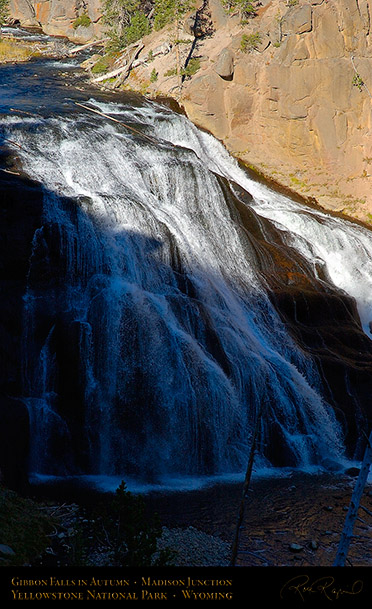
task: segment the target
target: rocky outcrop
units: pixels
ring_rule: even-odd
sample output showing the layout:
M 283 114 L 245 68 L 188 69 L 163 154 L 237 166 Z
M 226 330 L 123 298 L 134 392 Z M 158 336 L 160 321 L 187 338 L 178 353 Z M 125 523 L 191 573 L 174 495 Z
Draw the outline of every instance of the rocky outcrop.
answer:
M 231 80 L 233 76 L 234 68 L 234 54 L 231 49 L 226 48 L 221 51 L 216 64 L 215 69 L 216 73 L 224 79 Z
M 32 241 L 35 230 L 40 227 L 43 202 L 41 188 L 29 180 L 2 171 L 0 185 L 0 203 L 2 218 L 0 229 L 0 361 L 0 482 L 11 488 L 22 490 L 27 485 L 27 471 L 29 436 L 29 424 L 27 408 L 20 398 L 22 379 L 22 365 L 23 297 L 25 290 L 29 261 L 32 251 Z M 4 156 L 0 158 L 4 164 Z
M 175 71 L 177 52 L 187 62 L 192 43 L 180 50 L 174 47 L 167 57 L 159 57 L 152 63 L 144 61 L 127 80 L 128 87 L 156 95 L 176 96 L 191 120 L 220 138 L 232 153 L 260 172 L 306 197 L 314 198 L 325 208 L 340 211 L 367 222 L 372 221 L 372 126 L 371 122 L 372 60 L 371 8 L 367 0 L 291 0 L 262 0 L 255 16 L 242 23 L 239 14 L 227 15 L 219 0 L 209 0 L 208 7 L 213 33 L 197 39 L 191 54 L 200 61 L 200 69 L 191 77 L 186 75 L 179 93 Z M 150 50 L 162 42 L 171 40 L 172 31 L 166 29 L 144 38 L 145 46 L 138 59 L 146 58 Z M 149 81 L 152 69 L 158 74 L 156 82 Z
M 10 0 L 10 15 L 12 20 L 19 23 L 24 26 L 33 27 L 41 27 L 43 31 L 47 34 L 55 36 L 64 36 L 78 43 L 83 43 L 101 37 L 103 28 L 102 19 L 102 7 L 101 0 Z M 79 25 L 78 18 L 84 15 L 89 17 L 85 25 Z

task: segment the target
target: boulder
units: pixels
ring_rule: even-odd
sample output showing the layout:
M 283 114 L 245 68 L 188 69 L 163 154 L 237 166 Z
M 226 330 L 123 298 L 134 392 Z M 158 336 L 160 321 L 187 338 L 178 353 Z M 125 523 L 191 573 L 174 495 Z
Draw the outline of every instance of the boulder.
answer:
M 8 556 L 6 557 L 12 556 L 16 555 L 15 554 L 14 550 L 9 546 L 4 544 L 0 544 L 0 554 L 3 556 Z
M 22 23 L 25 27 L 30 27 L 39 25 L 38 23 L 33 5 L 27 0 L 10 0 L 9 7 L 9 11 L 12 21 Z
M 226 110 L 224 100 L 224 80 L 218 76 L 215 72 L 212 71 L 207 74 L 193 78 L 190 83 L 187 90 L 187 97 L 183 98 L 183 104 L 188 117 L 197 124 L 203 125 L 204 128 L 214 133 L 217 138 L 223 139 L 226 135 L 228 131 L 228 123 L 226 117 Z
M 196 12 L 194 12 L 186 18 L 183 26 L 184 32 L 190 35 L 194 35 L 196 16 Z
M 209 0 L 209 7 L 211 14 L 212 21 L 215 28 L 218 29 L 223 27 L 227 24 L 229 17 L 227 13 L 224 9 L 220 1 L 221 0 Z
M 356 467 L 351 467 L 345 470 L 345 474 L 351 477 L 358 477 L 359 473 L 360 473 L 360 469 Z
M 312 31 L 312 7 L 308 4 L 304 4 L 299 6 L 291 7 L 283 17 L 282 28 L 282 35 L 297 34 L 301 34 Z
M 221 52 L 216 63 L 215 68 L 216 73 L 222 78 L 226 80 L 232 80 L 234 71 L 234 53 L 230 48 L 226 47 Z

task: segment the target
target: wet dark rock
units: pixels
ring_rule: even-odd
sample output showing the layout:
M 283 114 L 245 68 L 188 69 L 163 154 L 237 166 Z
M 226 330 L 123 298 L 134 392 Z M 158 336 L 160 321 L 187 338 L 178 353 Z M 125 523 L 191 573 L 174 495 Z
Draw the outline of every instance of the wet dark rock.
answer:
M 324 400 L 333 407 L 344 434 L 348 458 L 358 459 L 363 457 L 365 441 L 359 432 L 361 428 L 369 428 L 371 416 L 370 403 L 370 395 L 372 384 L 372 344 L 361 327 L 355 300 L 315 279 L 307 261 L 293 251 L 284 249 L 270 223 L 261 218 L 259 222 L 252 212 L 238 201 L 234 201 L 235 209 L 241 223 L 250 234 L 250 241 L 260 262 L 262 273 L 268 282 L 270 298 L 294 339 L 307 355 L 313 359 L 323 383 L 322 391 Z M 284 458 L 286 449 L 273 425 L 271 441 L 281 448 L 277 455 L 277 465 Z M 329 463 L 331 471 L 341 469 L 335 463 Z M 262 229 L 270 240 L 270 244 L 262 238 Z
M 24 491 L 27 486 L 27 470 L 29 443 L 29 420 L 27 408 L 20 399 L 4 396 L 0 396 L 0 418 L 1 422 L 0 431 L 0 464 L 1 480 L 3 484 L 12 489 L 20 491 Z
M 345 474 L 351 477 L 356 477 L 359 475 L 360 471 L 360 469 L 356 467 L 351 467 L 345 470 Z
M 0 554 L 7 557 L 15 555 L 15 553 L 13 549 L 7 545 L 3 544 L 0 544 Z
M 22 331 L 22 317 L 23 303 L 22 299 L 25 289 L 29 260 L 31 254 L 34 231 L 40 226 L 42 209 L 42 194 L 40 188 L 29 180 L 3 172 L 0 168 L 0 295 L 0 395 L 8 395 L 10 385 L 12 385 L 11 395 L 17 395 L 21 385 L 21 368 L 19 364 L 21 360 L 21 348 L 20 339 Z M 0 164 L 6 162 L 4 152 L 0 157 Z
M 32 241 L 35 230 L 41 225 L 42 193 L 38 185 L 20 176 L 0 172 L 0 212 L 1 216 L 0 229 L 0 347 L 0 470 L 3 483 L 14 490 L 23 491 L 27 482 L 27 464 L 29 441 L 29 425 L 27 408 L 22 401 L 22 384 L 20 363 L 22 359 L 21 348 L 23 297 L 26 285 L 29 259 L 32 251 Z M 5 162 L 3 153 L 0 162 Z

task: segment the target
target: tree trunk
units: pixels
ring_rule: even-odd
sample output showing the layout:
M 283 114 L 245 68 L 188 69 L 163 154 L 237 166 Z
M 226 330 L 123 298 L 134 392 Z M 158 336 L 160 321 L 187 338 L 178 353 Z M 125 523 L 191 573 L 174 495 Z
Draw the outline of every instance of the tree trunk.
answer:
M 238 554 L 240 537 L 244 518 L 245 507 L 248 496 L 248 492 L 253 468 L 255 451 L 256 449 L 256 444 L 259 432 L 263 410 L 263 405 L 261 402 L 259 410 L 257 413 L 256 421 L 248 462 L 243 488 L 242 495 L 235 533 L 234 540 L 232 546 L 232 554 L 230 562 L 230 566 L 235 566 L 237 555 Z
M 372 431 L 371 431 L 365 451 L 361 468 L 351 499 L 339 545 L 336 557 L 333 566 L 344 566 L 353 532 L 353 528 L 356 520 L 360 502 L 367 480 L 372 460 Z

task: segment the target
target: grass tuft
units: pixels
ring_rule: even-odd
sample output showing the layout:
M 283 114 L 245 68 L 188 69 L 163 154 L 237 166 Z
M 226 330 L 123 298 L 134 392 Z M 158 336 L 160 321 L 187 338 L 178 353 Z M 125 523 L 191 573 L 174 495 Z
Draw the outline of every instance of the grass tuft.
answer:
M 22 61 L 26 61 L 31 58 L 39 54 L 33 47 L 11 40 L 0 40 L 0 63 L 15 62 Z

